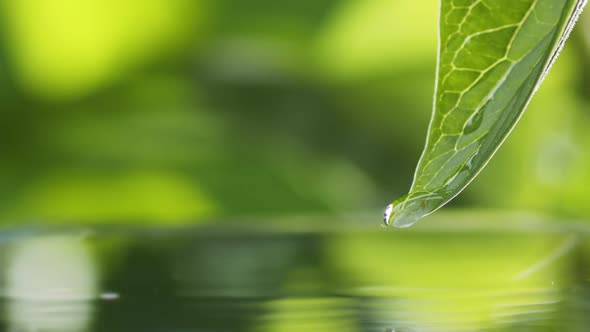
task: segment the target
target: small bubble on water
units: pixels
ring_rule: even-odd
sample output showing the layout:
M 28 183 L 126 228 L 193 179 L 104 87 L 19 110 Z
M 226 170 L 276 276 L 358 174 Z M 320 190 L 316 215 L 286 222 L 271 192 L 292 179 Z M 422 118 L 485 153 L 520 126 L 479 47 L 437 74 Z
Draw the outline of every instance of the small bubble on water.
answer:
M 384 223 L 387 225 L 389 225 L 389 221 L 393 208 L 393 204 L 390 204 L 385 208 L 384 213 Z
M 119 299 L 120 295 L 118 293 L 114 292 L 103 292 L 105 293 L 101 293 L 99 297 L 100 297 L 101 300 L 110 301 L 116 300 Z

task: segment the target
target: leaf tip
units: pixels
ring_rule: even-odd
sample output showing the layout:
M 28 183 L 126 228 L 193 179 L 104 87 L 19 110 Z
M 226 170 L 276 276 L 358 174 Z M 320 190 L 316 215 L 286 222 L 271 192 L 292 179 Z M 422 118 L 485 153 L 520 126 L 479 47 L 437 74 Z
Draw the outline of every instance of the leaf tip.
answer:
M 384 212 L 384 223 L 388 226 L 392 225 L 398 228 L 406 228 L 411 226 L 418 221 L 440 208 L 445 202 L 444 197 L 436 192 L 432 193 L 428 192 L 418 192 L 416 193 L 411 193 L 395 201 L 391 204 L 387 206 Z

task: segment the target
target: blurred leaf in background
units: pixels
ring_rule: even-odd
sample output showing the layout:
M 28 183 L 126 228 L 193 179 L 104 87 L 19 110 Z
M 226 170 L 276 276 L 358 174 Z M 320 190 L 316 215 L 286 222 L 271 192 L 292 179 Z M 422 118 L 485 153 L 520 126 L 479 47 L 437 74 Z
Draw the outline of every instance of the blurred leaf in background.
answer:
M 437 3 L 405 0 L 306 0 L 277 3 L 269 0 L 241 1 L 109 1 L 5 0 L 0 3 L 0 220 L 6 223 L 46 220 L 58 222 L 127 222 L 186 223 L 241 216 L 266 216 L 379 211 L 389 198 L 403 193 L 409 184 L 430 114 L 436 51 Z M 587 92 L 583 83 L 588 51 L 584 29 L 579 29 L 522 124 L 483 177 L 454 206 L 487 206 L 522 209 L 527 208 L 566 215 L 588 216 L 586 181 L 588 177 Z
M 71 98 L 91 93 L 116 79 L 123 77 L 131 70 L 159 55 L 163 55 L 186 44 L 189 38 L 194 40 L 196 28 L 202 19 L 203 10 L 200 1 L 175 0 L 169 1 L 159 0 L 147 2 L 134 0 L 120 1 L 83 1 L 65 0 L 19 1 L 5 0 L 3 6 L 8 54 L 14 62 L 14 71 L 23 89 L 32 95 L 49 98 Z

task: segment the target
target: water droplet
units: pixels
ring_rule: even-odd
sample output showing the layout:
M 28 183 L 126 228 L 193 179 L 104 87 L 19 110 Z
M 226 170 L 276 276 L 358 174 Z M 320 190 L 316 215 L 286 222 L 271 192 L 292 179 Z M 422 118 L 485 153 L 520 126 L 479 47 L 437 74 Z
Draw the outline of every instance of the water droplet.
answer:
M 468 120 L 463 129 L 463 133 L 465 134 L 469 134 L 477 130 L 481 125 L 483 121 L 483 111 L 478 111 Z
M 389 225 L 389 219 L 390 219 L 393 208 L 393 204 L 389 204 L 385 209 L 384 214 L 384 221 L 385 225 Z
M 445 203 L 445 195 L 435 192 L 417 192 L 404 196 L 385 208 L 384 219 L 386 225 L 393 225 L 400 228 L 409 227 L 422 218 L 433 212 Z
M 469 158 L 465 164 L 464 169 L 470 171 L 472 170 L 474 161 L 478 154 L 477 151 L 474 155 Z
M 449 191 L 454 191 L 457 187 L 462 185 L 467 178 L 471 175 L 471 166 L 470 164 L 466 164 L 456 173 L 447 180 L 444 186 L 445 189 Z M 467 162 L 470 163 L 471 159 Z

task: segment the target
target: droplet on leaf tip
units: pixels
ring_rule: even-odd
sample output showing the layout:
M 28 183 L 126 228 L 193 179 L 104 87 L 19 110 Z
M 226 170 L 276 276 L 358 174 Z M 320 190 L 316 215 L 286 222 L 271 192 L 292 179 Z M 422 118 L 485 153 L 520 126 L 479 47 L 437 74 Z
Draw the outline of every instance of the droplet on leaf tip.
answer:
M 385 225 L 389 225 L 389 219 L 390 219 L 393 208 L 393 204 L 389 204 L 385 209 L 384 214 L 384 221 Z

